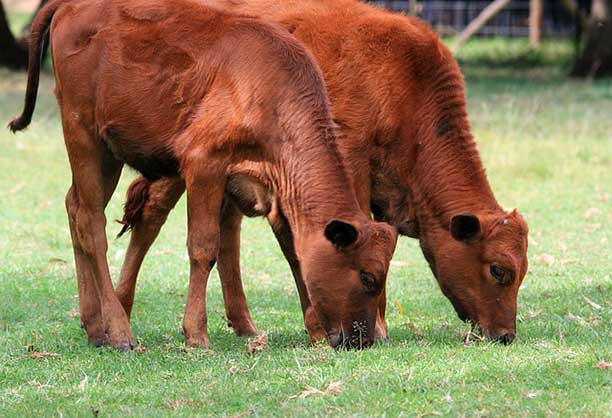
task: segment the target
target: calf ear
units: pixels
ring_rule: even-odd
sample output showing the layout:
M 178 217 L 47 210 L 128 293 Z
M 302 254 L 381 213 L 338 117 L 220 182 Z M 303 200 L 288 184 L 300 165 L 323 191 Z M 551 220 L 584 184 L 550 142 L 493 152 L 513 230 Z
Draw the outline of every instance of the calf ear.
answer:
M 340 248 L 344 248 L 348 247 L 356 242 L 359 236 L 359 233 L 356 227 L 351 224 L 338 220 L 332 220 L 326 225 L 324 233 L 326 238 L 336 246 Z
M 480 222 L 477 216 L 472 214 L 455 215 L 451 220 L 450 231 L 454 239 L 458 241 L 466 241 L 475 239 L 479 237 L 481 232 L 481 227 Z

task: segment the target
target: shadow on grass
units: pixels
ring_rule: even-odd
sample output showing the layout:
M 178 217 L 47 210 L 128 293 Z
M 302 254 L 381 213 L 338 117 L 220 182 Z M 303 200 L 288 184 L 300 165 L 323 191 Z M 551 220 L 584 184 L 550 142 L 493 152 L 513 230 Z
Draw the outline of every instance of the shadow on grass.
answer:
M 85 332 L 81 329 L 77 311 L 76 288 L 70 269 L 49 270 L 45 276 L 21 281 L 7 280 L 8 284 L 5 288 L 5 297 L 18 303 L 4 305 L 0 310 L 3 331 L 0 339 L 20 352 L 30 345 L 47 351 L 60 350 L 65 343 L 67 350 L 81 349 L 86 346 Z M 606 302 L 612 292 L 612 283 L 608 280 L 571 287 L 560 283 L 560 287 L 539 291 L 527 289 L 521 293 L 521 308 L 519 312 L 517 344 L 531 344 L 538 341 L 561 342 L 568 344 L 583 344 L 587 341 L 597 342 L 612 336 L 612 310 Z M 390 342 L 381 345 L 412 344 L 420 346 L 451 347 L 461 345 L 468 327 L 459 321 L 445 299 L 438 297 L 432 304 L 432 299 L 422 300 L 417 296 L 409 296 L 408 288 L 403 299 L 410 308 L 406 320 L 391 316 L 389 326 Z M 137 339 L 148 348 L 163 347 L 173 351 L 184 349 L 181 327 L 185 290 L 165 287 L 149 286 L 138 291 L 132 325 Z M 252 310 L 259 329 L 269 335 L 268 347 L 285 350 L 310 347 L 310 341 L 304 330 L 298 298 L 285 297 L 270 288 L 260 289 L 255 288 L 248 291 L 248 298 L 256 309 Z M 219 289 L 214 288 L 209 295 L 209 333 L 214 352 L 246 352 L 246 338 L 235 337 L 232 329 L 227 327 Z M 585 302 L 585 297 L 601 304 L 601 308 L 597 309 Z M 440 315 L 442 309 L 449 313 Z
M 522 299 L 522 305 L 529 306 L 530 314 L 524 308 L 520 311 L 517 328 L 518 336 L 514 345 L 528 345 L 544 341 L 551 343 L 563 343 L 569 345 L 581 345 L 609 340 L 611 334 L 612 312 L 607 306 L 598 311 L 585 302 L 583 296 L 590 300 L 605 301 L 612 290 L 612 283 L 603 284 L 594 283 L 576 288 L 561 288 L 525 295 Z M 417 321 L 408 321 L 399 324 L 391 323 L 389 331 L 390 341 L 377 344 L 381 346 L 403 344 L 438 347 L 456 347 L 462 344 L 468 326 L 457 319 L 453 312 L 450 317 L 438 322 L 425 318 L 424 324 Z M 312 346 L 303 326 L 299 309 L 291 309 L 283 314 L 290 316 L 291 320 L 278 324 L 267 321 L 263 324 L 258 324 L 261 331 L 268 334 L 268 346 L 277 349 L 288 350 L 298 348 L 305 349 Z M 232 329 L 225 326 L 225 322 L 216 320 L 209 323 L 209 332 L 214 352 L 246 351 L 247 338 L 235 336 Z M 163 324 L 154 324 L 155 319 L 144 317 L 134 331 L 151 347 L 166 344 L 168 339 L 164 335 Z M 250 298 L 268 306 L 274 306 L 274 301 L 267 292 L 251 292 Z M 165 330 L 175 343 L 184 341 L 177 322 L 177 327 Z M 163 300 L 164 295 L 152 295 L 154 299 Z M 429 312 L 420 312 L 418 317 L 422 318 Z M 489 341 L 482 344 L 494 344 Z M 535 311 L 538 316 L 532 316 Z

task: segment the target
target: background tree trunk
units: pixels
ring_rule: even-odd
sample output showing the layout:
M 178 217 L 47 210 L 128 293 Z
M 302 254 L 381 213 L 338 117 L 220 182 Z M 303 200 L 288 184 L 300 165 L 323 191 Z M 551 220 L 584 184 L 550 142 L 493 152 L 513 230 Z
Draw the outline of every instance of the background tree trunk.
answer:
M 7 67 L 13 69 L 26 69 L 28 60 L 28 52 L 25 44 L 17 41 L 11 32 L 4 8 L 0 1 L 0 66 Z
M 612 75 L 612 0 L 592 0 L 592 11 L 583 37 L 584 41 L 584 45 L 582 51 L 575 61 L 570 75 L 574 77 L 584 77 L 593 78 L 608 75 Z
M 458 52 L 462 45 L 466 42 L 484 26 L 488 21 L 494 17 L 505 7 L 509 4 L 511 0 L 495 0 L 485 8 L 476 18 L 472 20 L 464 30 L 460 33 L 451 49 L 454 54 Z
M 529 28 L 529 43 L 530 47 L 534 48 L 538 48 L 540 45 L 541 36 L 542 18 L 543 9 L 542 0 L 530 0 Z

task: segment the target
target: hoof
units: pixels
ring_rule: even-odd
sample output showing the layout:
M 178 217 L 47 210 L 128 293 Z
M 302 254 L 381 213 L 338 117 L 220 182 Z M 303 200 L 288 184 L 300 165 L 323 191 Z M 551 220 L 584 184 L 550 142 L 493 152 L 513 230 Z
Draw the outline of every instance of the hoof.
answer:
M 135 346 L 133 343 L 129 342 L 121 342 L 116 348 L 121 352 L 128 352 L 132 350 Z
M 88 336 L 88 344 L 95 346 L 97 348 L 103 347 L 104 346 L 108 344 L 108 340 L 104 337 L 98 338 L 100 337 L 93 338 L 89 338 Z
M 252 321 L 245 321 L 241 323 L 233 323 L 236 324 L 232 326 L 237 336 L 241 337 L 244 336 L 255 336 L 259 334 L 259 332 L 255 326 Z
M 136 347 L 136 342 L 134 338 L 131 334 L 131 332 L 125 333 L 118 337 L 109 336 L 108 343 L 111 346 L 122 352 L 128 352 Z
M 190 337 L 186 339 L 186 345 L 193 348 L 197 348 L 208 349 L 210 346 L 210 342 L 207 336 L 203 337 Z
M 104 332 L 104 328 L 99 324 L 87 326 L 83 324 L 80 326 L 86 330 L 88 340 L 88 344 L 92 345 L 98 348 L 108 344 L 108 335 Z

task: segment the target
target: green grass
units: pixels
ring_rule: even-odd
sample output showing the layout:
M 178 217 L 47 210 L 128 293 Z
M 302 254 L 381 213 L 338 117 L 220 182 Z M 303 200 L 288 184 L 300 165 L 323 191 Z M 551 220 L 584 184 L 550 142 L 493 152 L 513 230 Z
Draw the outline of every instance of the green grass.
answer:
M 491 66 L 484 58 L 500 40 L 469 43 L 459 56 L 467 77 L 471 122 L 493 187 L 500 202 L 508 208 L 519 207 L 530 225 L 530 270 L 519 296 L 518 340 L 509 347 L 492 344 L 464 346 L 461 339 L 467 328 L 457 319 L 448 301 L 442 296 L 414 240 L 401 238 L 390 273 L 388 317 L 391 341 L 362 352 L 338 352 L 310 345 L 304 332 L 298 299 L 288 267 L 264 220 L 247 220 L 243 229 L 242 263 L 246 291 L 257 327 L 269 334 L 269 348 L 255 356 L 247 355 L 245 339 L 237 338 L 226 328 L 219 282 L 215 274 L 209 284 L 210 351 L 185 349 L 180 328 L 188 276 L 185 242 L 185 201 L 173 213 L 145 263 L 137 293 L 132 329 L 147 352 L 123 354 L 111 349 L 89 347 L 74 311 L 79 308 L 64 198 L 71 179 L 50 75 L 43 76 L 34 123 L 26 132 L 13 137 L 5 129 L 0 137 L 0 416 L 134 416 L 200 415 L 309 416 L 339 415 L 562 416 L 612 416 L 612 371 L 594 367 L 601 361 L 612 361 L 612 81 L 591 83 L 566 80 L 562 74 L 571 54 L 571 44 L 547 44 L 537 65 Z M 0 125 L 21 111 L 25 75 L 0 71 Z M 107 211 L 109 221 L 120 217 L 124 190 L 134 174 L 127 171 Z M 109 262 L 116 277 L 126 241 L 110 239 Z M 60 354 L 60 358 L 28 359 L 28 350 Z M 523 46 L 505 42 L 520 57 Z M 109 236 L 114 236 L 118 225 L 108 222 Z M 554 265 L 541 261 L 542 254 L 554 257 Z M 338 381 L 341 391 L 325 391 Z

